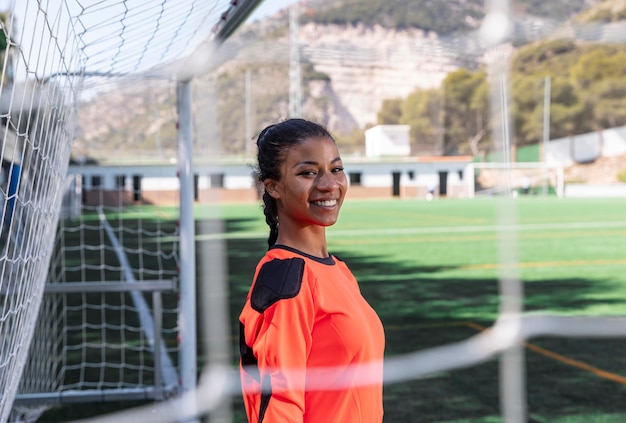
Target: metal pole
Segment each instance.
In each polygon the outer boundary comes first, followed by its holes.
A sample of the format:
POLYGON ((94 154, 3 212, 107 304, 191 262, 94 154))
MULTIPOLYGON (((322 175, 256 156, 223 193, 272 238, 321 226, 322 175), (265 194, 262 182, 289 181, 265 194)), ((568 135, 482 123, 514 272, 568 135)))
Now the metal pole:
POLYGON ((178 154, 180 197, 180 262, 180 309, 179 316, 180 350, 180 372, 181 386, 183 393, 195 389, 197 383, 196 326, 195 235, 194 206, 193 139, 192 98, 191 80, 186 80, 178 83, 178 123, 179 127, 178 138, 178 154))
POLYGON ((252 149, 252 145, 251 141, 253 136, 252 133, 252 105, 251 92, 251 71, 248 67, 245 72, 245 141, 245 158, 248 159, 253 155, 252 149))
POLYGON ((154 331, 154 387, 157 400, 162 400, 164 396, 163 391, 162 364, 161 360, 162 326, 162 301, 161 292, 155 290, 152 295, 153 299, 153 309, 154 331))
POLYGON ((300 58, 298 41, 299 33, 299 12, 298 1, 290 5, 289 12, 290 46, 290 64, 289 75, 290 79, 289 118, 296 118, 302 116, 302 94, 301 83, 300 58))
POLYGON ((550 113, 551 91, 551 78, 547 75, 544 80, 544 97, 543 130, 543 157, 542 157, 545 167, 544 167, 543 190, 543 195, 547 195, 547 183, 548 171, 547 167, 548 163, 547 156, 548 145, 550 136, 550 113))
MULTIPOLYGON (((196 244, 198 257, 203 258, 197 262, 198 294, 198 303, 202 305, 198 312, 199 331, 203 349, 204 366, 199 381, 199 389, 204 392, 213 388, 210 384, 214 382, 214 373, 232 369, 233 359, 231 344, 232 338, 229 305, 229 292, 226 254, 227 248, 226 241, 218 235, 225 231, 219 208, 220 194, 215 190, 208 190, 203 197, 203 208, 206 212, 198 222, 197 229, 198 240, 196 244)), ((204 117, 198 123, 198 136, 214 157, 219 157, 223 154, 219 136, 217 132, 218 120, 213 105, 217 103, 217 93, 216 78, 200 78, 194 86, 202 103, 197 110, 204 117)), ((232 406, 233 401, 224 386, 214 387, 225 396, 219 400, 219 406, 215 407, 202 421, 206 423, 232 423, 234 419, 232 406)), ((252 131, 253 119, 250 115, 252 125, 248 128, 252 131)), ((246 141, 251 142, 251 135, 246 141)), ((216 165, 215 170, 220 170, 216 165)))

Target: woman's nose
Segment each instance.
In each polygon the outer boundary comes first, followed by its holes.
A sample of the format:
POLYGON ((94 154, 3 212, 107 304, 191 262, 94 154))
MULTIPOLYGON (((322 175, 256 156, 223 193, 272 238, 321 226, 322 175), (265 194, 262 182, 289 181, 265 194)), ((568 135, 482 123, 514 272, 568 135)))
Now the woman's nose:
POLYGON ((318 180, 316 185, 318 189, 323 190, 330 190, 335 189, 338 185, 337 181, 334 174, 330 172, 321 172, 318 176, 318 180))

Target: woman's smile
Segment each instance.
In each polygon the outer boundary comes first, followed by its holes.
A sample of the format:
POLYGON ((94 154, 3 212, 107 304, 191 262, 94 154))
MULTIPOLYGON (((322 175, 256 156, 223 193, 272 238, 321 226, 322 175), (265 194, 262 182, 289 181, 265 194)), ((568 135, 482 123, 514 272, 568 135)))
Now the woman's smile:
POLYGON ((317 206, 321 207, 330 208, 335 207, 337 204, 337 200, 333 199, 334 200, 323 200, 313 201, 312 203, 317 206))

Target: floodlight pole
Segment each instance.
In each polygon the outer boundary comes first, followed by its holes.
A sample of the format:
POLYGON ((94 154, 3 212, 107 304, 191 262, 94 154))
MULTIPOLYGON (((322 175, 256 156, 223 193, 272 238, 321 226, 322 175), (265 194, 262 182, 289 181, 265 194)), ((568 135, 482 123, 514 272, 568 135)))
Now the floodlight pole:
POLYGON ((290 95, 289 98, 289 118, 298 118, 302 116, 302 100, 301 77, 299 47, 298 43, 299 29, 298 17, 299 12, 298 3, 294 2, 289 8, 290 51, 289 84, 290 95))
POLYGON ((544 164, 543 191, 543 195, 547 195, 547 186, 548 168, 547 170, 548 161, 547 156, 550 137, 550 114, 551 92, 551 78, 547 75, 544 80, 544 102, 543 106, 544 110, 543 117, 543 152, 542 157, 544 164))
POLYGON ((180 375, 182 394, 195 389, 197 382, 196 331, 196 307, 195 254, 194 189, 192 96, 191 79, 178 82, 177 90, 178 122, 178 168, 180 191, 180 217, 179 221, 180 243, 179 251, 180 303, 179 319, 180 349, 180 375))

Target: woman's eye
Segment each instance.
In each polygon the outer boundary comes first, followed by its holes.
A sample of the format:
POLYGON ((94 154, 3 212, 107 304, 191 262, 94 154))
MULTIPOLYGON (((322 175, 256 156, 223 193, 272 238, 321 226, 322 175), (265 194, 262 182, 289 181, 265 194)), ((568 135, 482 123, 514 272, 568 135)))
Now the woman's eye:
POLYGON ((299 175, 308 176, 317 174, 316 173, 316 172, 312 170, 307 170, 299 173, 299 175))
POLYGON ((344 170, 344 168, 342 167, 337 167, 333 169, 333 172, 337 173, 345 171, 344 170))

